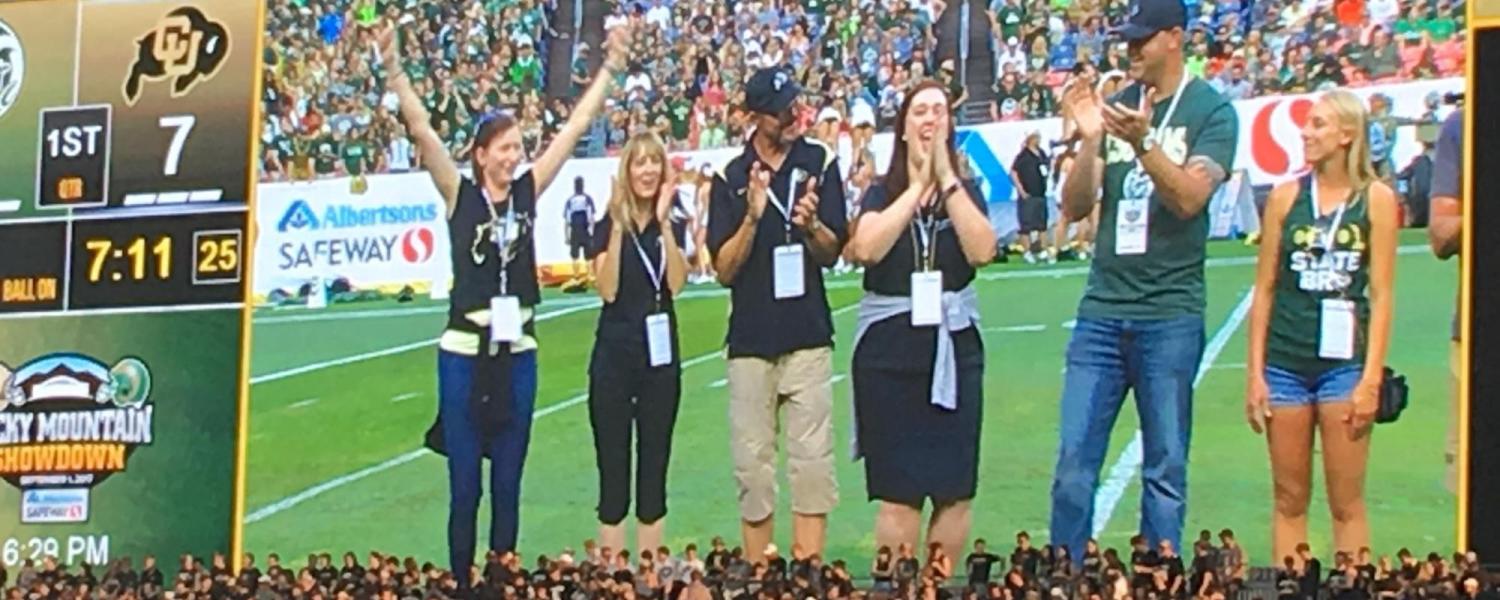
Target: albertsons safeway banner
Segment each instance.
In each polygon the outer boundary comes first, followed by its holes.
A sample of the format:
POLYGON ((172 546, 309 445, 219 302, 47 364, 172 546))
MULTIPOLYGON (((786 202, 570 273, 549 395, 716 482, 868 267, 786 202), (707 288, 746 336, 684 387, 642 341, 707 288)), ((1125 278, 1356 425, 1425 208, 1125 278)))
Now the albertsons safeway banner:
MULTIPOLYGON (((256 208, 258 229, 253 291, 263 295, 277 288, 292 290, 314 279, 346 278, 357 288, 412 284, 446 286, 450 265, 443 203, 425 172, 370 176, 365 193, 353 194, 347 177, 313 182, 260 184, 256 208)), ((1235 102, 1241 131, 1235 169, 1248 174, 1250 185, 1270 185, 1295 176, 1303 165, 1300 129, 1317 95, 1263 97, 1235 102)), ((959 129, 958 141, 986 195, 998 234, 1003 238, 1015 232, 1016 224, 1009 167, 1030 132, 1039 132, 1046 140, 1061 137, 1061 120, 1055 119, 994 123, 959 129)), ((564 207, 576 178, 582 177, 586 193, 596 200, 596 215, 603 216, 617 158, 570 159, 538 202, 536 249, 541 265, 564 263, 569 260, 564 207)), ((1462 78, 1351 89, 1364 99, 1378 92, 1390 97, 1393 115, 1416 119, 1428 111, 1425 102, 1429 95, 1463 90, 1462 78)), ((738 147, 680 154, 690 169, 721 165, 739 152, 738 147)), ((1398 170, 1422 150, 1412 127, 1400 129, 1392 153, 1398 170)), ((892 152, 892 134, 878 134, 871 143, 878 170, 883 172, 892 152)), ((845 138, 839 149, 841 164, 846 171, 851 151, 845 138)), ((1234 216, 1234 204, 1214 216, 1234 216)), ((692 212, 694 202, 684 197, 684 206, 692 212)), ((1444 106, 1438 112, 1441 117, 1452 108, 1444 106)))

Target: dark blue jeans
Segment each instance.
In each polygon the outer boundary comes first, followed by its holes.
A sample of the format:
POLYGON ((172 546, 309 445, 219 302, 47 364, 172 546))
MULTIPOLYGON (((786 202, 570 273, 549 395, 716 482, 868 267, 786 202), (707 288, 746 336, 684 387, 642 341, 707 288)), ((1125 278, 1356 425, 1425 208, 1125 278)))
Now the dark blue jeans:
POLYGON ((1085 542, 1091 537, 1099 475, 1113 429, 1127 391, 1134 390, 1143 444, 1141 531, 1153 548, 1163 539, 1178 547, 1186 512, 1188 455, 1194 380, 1205 347, 1203 317, 1196 315, 1162 320, 1078 319, 1067 351, 1065 379, 1061 403, 1061 439, 1052 489, 1051 536, 1053 545, 1066 544, 1076 562, 1082 559, 1085 542))
MULTIPOLYGON (((450 491, 450 512, 448 530, 450 566, 461 587, 468 588, 470 584, 470 570, 475 558, 477 513, 483 492, 481 481, 481 464, 485 453, 480 446, 479 435, 470 417, 469 402, 473 357, 439 350, 440 408, 447 454, 450 491)), ((510 421, 487 450, 491 460, 491 517, 490 548, 497 551, 513 550, 517 544, 520 491, 523 467, 528 447, 537 387, 537 364, 535 351, 513 354, 510 381, 513 391, 513 404, 510 421)))

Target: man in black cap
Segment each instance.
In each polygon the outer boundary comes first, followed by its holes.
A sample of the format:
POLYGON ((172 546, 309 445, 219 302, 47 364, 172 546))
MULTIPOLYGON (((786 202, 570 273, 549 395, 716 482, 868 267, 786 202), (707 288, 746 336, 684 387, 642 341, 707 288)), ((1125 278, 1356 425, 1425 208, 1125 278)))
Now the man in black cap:
POLYGON ((1096 254, 1067 353, 1061 408, 1061 438, 1053 486, 1051 530, 1054 543, 1078 550, 1095 531, 1095 495, 1111 432, 1127 391, 1134 391, 1140 426, 1143 489, 1140 528, 1152 548, 1166 541, 1179 548, 1187 497, 1187 465, 1193 389, 1204 348, 1204 263, 1208 221, 1205 206, 1234 163, 1238 130, 1235 110, 1210 84, 1186 74, 1183 51, 1187 15, 1181 0, 1135 0, 1125 25, 1116 32, 1128 42, 1129 76, 1136 82, 1105 102, 1090 85, 1073 86, 1064 93, 1065 113, 1073 116, 1082 144, 1062 192, 1065 215, 1073 222, 1089 217, 1100 202, 1096 254))
POLYGON ((720 283, 731 289, 731 313, 728 334, 731 443, 738 485, 745 555, 760 562, 774 530, 778 422, 784 425, 792 501, 794 546, 807 555, 823 553, 827 513, 834 509, 838 496, 833 462, 832 401, 832 319, 823 285, 822 268, 833 266, 847 238, 844 188, 834 149, 803 137, 801 88, 786 70, 764 68, 746 83, 744 108, 752 114, 750 143, 715 175, 711 188, 708 245, 720 283), (777 416, 785 405, 784 420, 777 416))

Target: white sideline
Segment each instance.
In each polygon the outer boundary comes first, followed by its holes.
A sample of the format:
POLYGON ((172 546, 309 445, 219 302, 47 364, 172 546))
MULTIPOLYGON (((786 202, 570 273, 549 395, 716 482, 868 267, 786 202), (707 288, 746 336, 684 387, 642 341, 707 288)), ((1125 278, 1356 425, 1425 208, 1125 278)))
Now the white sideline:
MULTIPOLYGON (((1137 427, 1130 441, 1114 464, 1110 467, 1106 481, 1096 491, 1092 533, 1097 538, 1108 524, 1131 481, 1135 479, 1143 462, 1143 443, 1141 430, 1137 427)), ((1193 382, 1193 388, 1196 389, 1248 314, 1253 300, 1253 288, 1246 292, 1238 304, 1207 344, 1193 382)))

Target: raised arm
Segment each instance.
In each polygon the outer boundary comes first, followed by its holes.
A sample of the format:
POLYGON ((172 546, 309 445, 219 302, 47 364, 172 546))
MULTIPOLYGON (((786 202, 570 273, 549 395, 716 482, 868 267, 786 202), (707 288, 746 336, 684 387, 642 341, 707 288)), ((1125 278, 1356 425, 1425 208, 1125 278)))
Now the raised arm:
POLYGON ((627 59, 631 27, 627 25, 616 26, 609 33, 606 59, 570 116, 545 150, 535 161, 532 167, 536 188, 536 193, 539 197, 551 183, 562 166, 573 153, 578 142, 602 110, 607 95, 615 79, 614 74, 622 69, 627 59))
POLYGON ((1100 156, 1103 136, 1102 102, 1097 91, 1083 80, 1076 80, 1064 93, 1064 111, 1070 118, 1064 120, 1073 124, 1073 132, 1080 137, 1080 146, 1061 192, 1064 214, 1070 223, 1091 217, 1101 189, 1104 163, 1100 156))
POLYGON ((416 143, 421 161, 443 198, 448 216, 452 215, 455 210, 460 182, 460 174, 444 143, 431 126, 429 115, 421 100, 412 88, 410 81, 402 67, 396 40, 398 31, 394 25, 388 25, 376 36, 386 75, 386 86, 397 94, 399 101, 399 114, 406 125, 409 135, 416 143))

